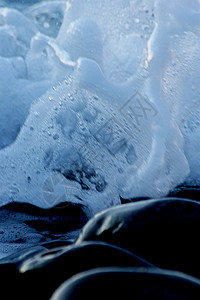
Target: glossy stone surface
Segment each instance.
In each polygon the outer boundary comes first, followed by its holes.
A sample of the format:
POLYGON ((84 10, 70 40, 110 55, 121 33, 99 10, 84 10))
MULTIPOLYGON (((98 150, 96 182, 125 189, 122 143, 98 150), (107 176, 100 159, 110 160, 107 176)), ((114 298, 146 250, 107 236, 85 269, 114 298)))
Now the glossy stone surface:
POLYGON ((138 269, 134 269, 130 268, 126 269, 120 268, 102 268, 82 273, 64 283, 54 294, 50 300, 80 300, 85 299, 90 300, 97 299, 134 299, 147 300, 151 299, 158 300, 196 300, 200 291, 200 285, 198 281, 183 274, 169 271, 156 272, 150 269, 142 271, 138 269))
POLYGON ((85 225, 76 243, 79 244, 85 241, 105 241, 126 249, 156 265, 161 268, 176 270, 182 271, 195 276, 200 277, 200 262, 199 260, 200 246, 198 239, 200 224, 200 203, 190 200, 174 198, 164 198, 162 199, 141 201, 134 203, 115 207, 98 214, 85 225))

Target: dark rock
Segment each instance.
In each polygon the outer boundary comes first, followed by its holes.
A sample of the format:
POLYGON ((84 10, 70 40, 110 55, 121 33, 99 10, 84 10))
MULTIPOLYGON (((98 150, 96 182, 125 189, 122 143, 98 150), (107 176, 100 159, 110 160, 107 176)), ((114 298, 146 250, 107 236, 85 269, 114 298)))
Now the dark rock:
POLYGON ((26 291, 26 287, 25 286, 23 290, 22 282, 22 277, 20 273, 19 272, 19 267, 22 263, 22 262, 35 255, 46 250, 44 247, 40 246, 32 247, 18 251, 15 253, 5 258, 0 260, 0 273, 1 283, 0 288, 1 286, 0 298, 3 299, 24 299, 26 298, 21 298, 21 294, 24 289, 24 293, 26 291))
POLYGON ((77 246, 63 247, 52 249, 52 251, 47 251, 37 254, 23 263, 20 268, 20 272, 23 273, 23 285, 31 287, 33 281, 35 286, 33 297, 34 300, 39 292, 43 299, 48 299, 56 288, 64 281, 68 278, 78 273, 86 270, 103 266, 135 266, 148 267, 152 265, 127 251, 105 243, 91 243, 87 242, 77 246))
POLYGON ((200 277, 200 261, 199 257, 200 249, 200 244, 198 240, 200 224, 200 203, 191 200, 172 198, 163 198, 163 199, 143 201, 130 204, 126 204, 109 209, 97 215, 86 224, 76 242, 77 245, 85 241, 104 241, 128 250, 161 268, 181 271, 195 276, 200 277))
POLYGON ((81 245, 55 248, 51 250, 40 251, 34 254, 34 253, 25 260, 23 255, 21 260, 16 258, 10 262, 8 257, 8 259, 0 264, 0 274, 2 286, 1 293, 4 291, 8 291, 7 296, 8 300, 14 297, 21 299, 48 299, 59 285, 67 279, 80 272, 94 268, 105 266, 122 266, 149 267, 153 267, 151 264, 136 256, 130 252, 108 244, 99 242, 89 242, 81 244, 81 245), (7 276, 4 281, 4 272, 9 267, 10 277, 7 276), (9 286, 14 287, 9 290, 9 286), (12 262, 14 262, 14 266, 12 266, 12 262))
POLYGON ((47 249, 50 245, 47 243, 55 241, 55 247, 57 242, 57 246, 61 243, 69 243, 75 240, 78 235, 80 230, 87 221, 88 220, 80 205, 75 205, 67 203, 64 203, 49 209, 43 209, 30 204, 13 202, 0 208, 0 256, 2 257, 32 246, 45 245, 46 242, 47 249))
POLYGON ((160 272, 149 269, 150 270, 141 270, 129 268, 101 268, 82 273, 68 280, 60 286, 51 298, 51 300, 84 300, 82 299, 92 300, 129 299, 135 300, 133 299, 147 300, 151 299, 156 300, 195 300, 200 298, 200 281, 187 276, 183 274, 170 271, 160 271, 160 272))
POLYGON ((121 204, 126 204, 138 201, 147 200, 151 199, 152 198, 146 197, 138 197, 127 199, 125 199, 121 197, 120 196, 121 204))
POLYGON ((48 242, 41 243, 42 246, 48 249, 51 249, 64 246, 68 246, 72 245, 72 241, 68 240, 70 241, 58 240, 60 239, 48 242))
MULTIPOLYGON (((5 256, 6 258, 0 260, 1 294, 1 299, 15 299, 16 297, 20 299, 31 299, 29 290, 32 290, 33 281, 24 286, 24 280, 25 276, 20 272, 20 266, 24 261, 42 251, 56 247, 72 244, 80 231, 80 228, 87 222, 87 218, 79 205, 70 205, 67 203, 48 209, 44 209, 25 203, 11 203, 0 208, 0 255, 1 257, 5 256)), ((37 299, 38 295, 34 298, 37 299)))
POLYGON ((80 205, 69 203, 62 203, 54 207, 47 209, 40 208, 31 204, 25 203, 12 202, 0 208, 0 223, 1 221, 1 217, 2 213, 1 212, 5 213, 6 210, 10 215, 18 214, 17 213, 25 216, 26 215, 30 217, 36 217, 29 220, 24 220, 25 223, 39 231, 43 231, 47 229, 50 231, 52 226, 52 230, 60 232, 72 230, 82 227, 88 220, 80 205), (34 223, 35 218, 37 222, 34 223), (64 229, 62 228, 64 223, 64 229))
POLYGON ((178 187, 171 192, 170 193, 168 196, 171 197, 188 198, 192 200, 200 201, 200 187, 196 186, 181 186, 179 187, 178 187))

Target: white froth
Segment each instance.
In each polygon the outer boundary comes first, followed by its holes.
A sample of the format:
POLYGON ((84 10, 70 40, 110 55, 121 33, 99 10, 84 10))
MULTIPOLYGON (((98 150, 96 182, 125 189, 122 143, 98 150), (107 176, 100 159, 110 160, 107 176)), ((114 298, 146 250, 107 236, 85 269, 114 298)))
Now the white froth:
POLYGON ((189 1, 176 0, 172 2, 160 0, 155 1, 123 0, 91 0, 83 1, 79 0, 63 1, 42 2, 20 11, 6 7, 0 9, 0 71, 0 142, 0 200, 2 205, 11 201, 26 201, 42 207, 50 207, 62 201, 70 201, 83 204, 88 215, 120 203, 119 195, 126 197, 145 196, 156 197, 163 196, 178 185, 184 182, 199 184, 199 96, 199 58, 200 34, 199 30, 200 14, 199 1, 194 0, 192 6, 189 1))

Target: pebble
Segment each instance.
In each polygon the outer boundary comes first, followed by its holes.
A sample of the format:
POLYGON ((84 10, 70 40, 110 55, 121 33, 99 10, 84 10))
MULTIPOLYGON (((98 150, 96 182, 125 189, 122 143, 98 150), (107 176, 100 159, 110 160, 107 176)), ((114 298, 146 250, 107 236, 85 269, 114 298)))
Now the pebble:
POLYGON ((1 299, 49 299, 53 300, 106 299, 136 299, 173 300, 186 299, 191 300, 200 298, 200 262, 199 258, 200 248, 198 241, 198 231, 200 224, 200 203, 190 199, 167 197, 159 199, 143 199, 125 200, 122 205, 113 207, 99 213, 88 221, 82 212, 81 207, 72 207, 64 205, 47 210, 40 209, 28 204, 12 203, 0 209, 0 226, 2 230, 1 239, 5 239, 7 230, 11 231, 9 243, 12 244, 12 238, 17 230, 18 235, 15 243, 25 243, 25 236, 38 234, 44 236, 44 241, 34 239, 33 244, 29 242, 30 246, 0 260, 1 294, 1 299), (75 229, 75 233, 69 238, 69 229, 75 229))
POLYGON ((147 270, 121 268, 102 268, 82 273, 62 284, 60 288, 55 292, 51 298, 51 300, 80 300, 84 299, 91 300, 95 299, 96 300, 104 299, 108 300, 113 299, 117 300, 126 299, 133 299, 147 300, 151 299, 158 300, 197 300, 200 292, 200 282, 183 274, 170 271, 157 271, 149 269, 147 270))
POLYGON ((200 278, 200 259, 199 261, 200 245, 198 239, 200 224, 200 203, 195 201, 178 198, 161 198, 163 199, 146 200, 114 207, 104 211, 98 214, 84 226, 75 244, 79 244, 85 241, 104 241, 128 250, 161 268, 181 271, 200 278))

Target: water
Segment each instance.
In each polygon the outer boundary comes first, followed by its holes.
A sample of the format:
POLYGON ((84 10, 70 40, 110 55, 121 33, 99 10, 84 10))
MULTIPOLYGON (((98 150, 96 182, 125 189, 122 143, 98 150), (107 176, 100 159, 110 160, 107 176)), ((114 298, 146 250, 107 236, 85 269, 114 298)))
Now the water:
POLYGON ((170 4, 166 1, 121 1, 82 1, 47 1, 26 5, 22 3, 14 9, 4 1, 0 10, 0 92, 0 199, 1 205, 14 201, 28 202, 41 207, 51 207, 61 202, 70 201, 81 205, 89 217, 107 207, 120 204, 120 196, 127 198, 144 196, 157 197, 166 195, 180 183, 199 184, 199 83, 199 65, 198 52, 200 39, 199 28, 199 1, 181 1, 177 0, 170 4))

